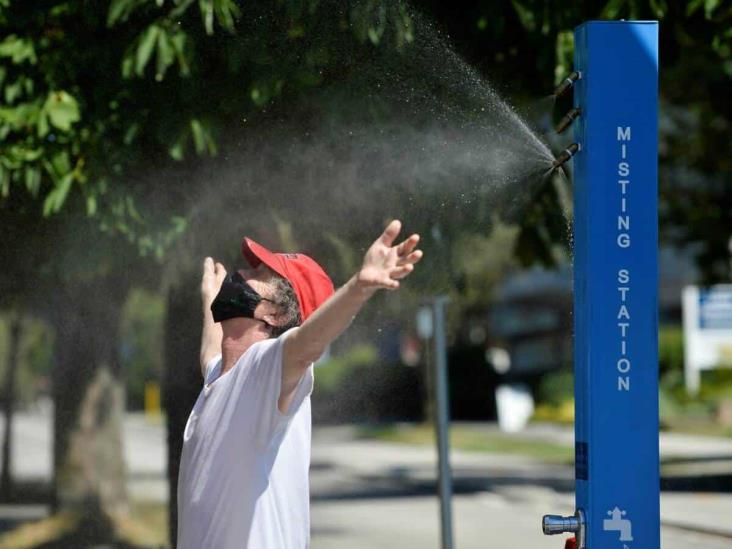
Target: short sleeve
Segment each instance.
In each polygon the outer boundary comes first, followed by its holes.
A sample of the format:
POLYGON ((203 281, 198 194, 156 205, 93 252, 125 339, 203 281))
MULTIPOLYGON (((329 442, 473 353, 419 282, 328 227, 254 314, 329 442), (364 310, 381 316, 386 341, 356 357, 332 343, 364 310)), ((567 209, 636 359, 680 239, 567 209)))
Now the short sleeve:
POLYGON ((305 400, 311 393, 314 385, 313 366, 309 366, 298 383, 286 413, 280 412, 278 405, 281 390, 283 359, 283 345, 288 331, 276 338, 264 341, 252 346, 248 373, 239 396, 243 400, 242 405, 246 413, 259 417, 255 429, 258 443, 265 448, 272 440, 285 431, 291 420, 296 414, 305 400))
POLYGON ((210 383, 210 378, 214 369, 221 360, 223 355, 218 354, 215 356, 206 363, 204 370, 204 384, 210 383))

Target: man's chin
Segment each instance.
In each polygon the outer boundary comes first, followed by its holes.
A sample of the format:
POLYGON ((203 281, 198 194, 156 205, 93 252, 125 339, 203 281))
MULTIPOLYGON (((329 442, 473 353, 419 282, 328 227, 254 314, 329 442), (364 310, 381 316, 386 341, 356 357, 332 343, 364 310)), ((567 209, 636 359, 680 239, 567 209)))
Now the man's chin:
POLYGON ((261 322, 255 320, 250 318, 240 317, 236 317, 224 320, 220 322, 225 337, 238 337, 236 338, 247 336, 255 337, 261 333, 263 339, 268 338, 268 332, 261 322))

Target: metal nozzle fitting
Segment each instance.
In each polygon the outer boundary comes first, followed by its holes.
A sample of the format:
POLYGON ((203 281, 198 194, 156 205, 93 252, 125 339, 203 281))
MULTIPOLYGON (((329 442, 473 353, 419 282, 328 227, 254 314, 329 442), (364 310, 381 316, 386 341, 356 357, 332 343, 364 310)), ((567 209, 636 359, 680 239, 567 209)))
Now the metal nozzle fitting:
POLYGON ((577 71, 573 71, 568 77, 564 79, 560 85, 554 90, 553 95, 557 98, 564 94, 566 91, 572 87, 575 81, 581 78, 581 74, 577 71))
POLYGON ((560 134, 567 129, 576 118, 580 116, 581 112, 579 108, 573 108, 563 117, 557 125, 555 129, 556 133, 560 134))
POLYGON ((580 528, 580 523, 578 517, 574 516, 567 517, 556 515, 544 515, 542 521, 542 530, 545 535, 553 535, 567 533, 577 533, 580 528))
POLYGON ((542 530, 545 535, 553 535, 565 533, 574 533, 576 537, 576 545, 577 549, 586 549, 586 519, 583 510, 578 509, 573 516, 566 517, 555 515, 545 515, 542 520, 542 530))
POLYGON ((577 143, 573 143, 559 154, 552 164, 553 168, 557 168, 561 166, 574 156, 580 149, 580 145, 577 143))

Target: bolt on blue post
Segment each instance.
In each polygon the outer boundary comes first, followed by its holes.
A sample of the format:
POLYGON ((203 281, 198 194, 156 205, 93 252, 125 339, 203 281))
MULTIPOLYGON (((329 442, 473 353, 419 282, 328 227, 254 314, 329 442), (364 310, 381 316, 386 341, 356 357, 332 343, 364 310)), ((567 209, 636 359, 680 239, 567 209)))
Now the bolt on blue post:
POLYGON ((575 363, 576 506, 585 512, 587 545, 593 549, 659 548, 660 544, 658 416, 657 250, 658 58, 658 24, 654 22, 599 22, 588 22, 575 29, 575 68, 581 75, 575 87, 574 104, 583 114, 574 124, 575 138, 582 150, 574 158, 575 219, 574 223, 575 363))
POLYGON ((574 106, 581 114, 571 122, 579 149, 574 156, 574 308, 576 517, 545 517, 544 533, 577 532, 579 546, 594 549, 659 549, 660 543, 658 413, 657 286, 658 23, 649 21, 590 21, 575 29, 574 106))

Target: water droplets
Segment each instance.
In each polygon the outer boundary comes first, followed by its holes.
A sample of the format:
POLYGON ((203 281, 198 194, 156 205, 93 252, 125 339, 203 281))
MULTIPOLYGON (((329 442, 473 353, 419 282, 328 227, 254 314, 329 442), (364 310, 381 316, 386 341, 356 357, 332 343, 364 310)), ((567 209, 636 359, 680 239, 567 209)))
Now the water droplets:
POLYGON ((454 51, 443 35, 415 15, 415 42, 406 47, 401 57, 386 59, 377 55, 363 61, 338 84, 338 95, 324 87, 287 108, 287 116, 281 116, 279 126, 256 125, 242 117, 241 133, 229 150, 231 161, 220 168, 194 199, 191 234, 206 235, 211 226, 236 228, 236 232, 271 226, 271 212, 275 211, 296 226, 297 244, 322 241, 327 230, 336 235, 348 235, 370 224, 379 225, 385 215, 402 215, 431 227, 432 238, 438 242, 442 237, 438 222, 446 227, 454 218, 465 224, 510 209, 523 209, 551 165, 554 156, 511 106, 502 100, 489 83, 454 51), (251 206, 266 203, 267 209, 251 206))

